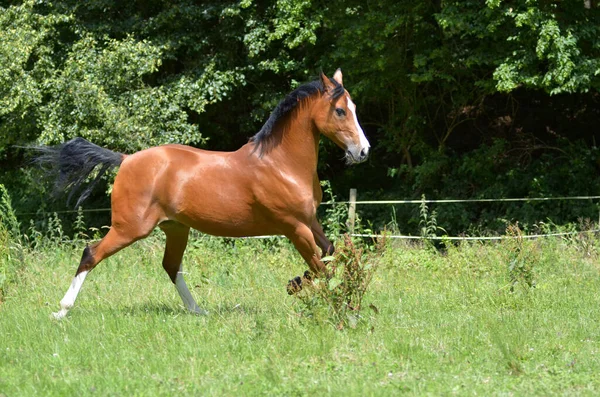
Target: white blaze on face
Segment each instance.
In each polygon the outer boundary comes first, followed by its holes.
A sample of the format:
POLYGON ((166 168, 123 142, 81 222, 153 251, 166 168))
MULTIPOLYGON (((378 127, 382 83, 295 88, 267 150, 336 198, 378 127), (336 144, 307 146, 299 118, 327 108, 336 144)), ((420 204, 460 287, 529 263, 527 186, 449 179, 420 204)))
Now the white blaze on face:
POLYGON ((358 132, 360 139, 361 150, 368 150, 370 147, 370 145, 364 133, 364 132, 359 123, 356 114, 356 106, 350 98, 351 97, 347 96, 347 106, 351 113, 355 123, 356 129, 358 132))

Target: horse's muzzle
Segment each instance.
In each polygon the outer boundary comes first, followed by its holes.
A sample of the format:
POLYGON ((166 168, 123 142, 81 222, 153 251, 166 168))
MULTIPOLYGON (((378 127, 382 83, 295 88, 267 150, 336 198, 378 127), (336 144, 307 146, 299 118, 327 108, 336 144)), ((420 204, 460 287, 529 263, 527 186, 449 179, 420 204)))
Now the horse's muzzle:
POLYGON ((356 164, 361 163, 367 160, 369 153, 369 146, 362 148, 358 153, 354 152, 351 150, 347 150, 346 153, 346 160, 348 164, 356 164))
POLYGON ((362 149, 359 155, 359 162, 363 162, 367 160, 369 153, 369 147, 366 147, 362 149))

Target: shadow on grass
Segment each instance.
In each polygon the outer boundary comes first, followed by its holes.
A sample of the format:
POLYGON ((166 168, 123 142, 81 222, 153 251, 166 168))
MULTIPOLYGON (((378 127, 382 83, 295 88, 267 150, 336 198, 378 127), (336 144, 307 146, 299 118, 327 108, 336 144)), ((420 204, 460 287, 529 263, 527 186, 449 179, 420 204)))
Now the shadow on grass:
POLYGON ((224 317, 229 317, 229 316, 242 314, 247 315, 257 315, 263 312, 260 307, 250 304, 220 304, 215 307, 211 313, 224 317))
POLYGON ((157 302, 147 302, 138 304, 130 305, 123 307, 116 308, 112 310, 116 315, 121 314, 136 316, 143 315, 151 314, 156 315, 167 315, 171 316, 178 315, 187 315, 189 312, 182 307, 179 307, 157 302))
MULTIPOLYGON (((157 316, 174 316, 207 317, 204 315, 198 315, 190 312, 182 306, 174 305, 158 302, 144 302, 146 303, 129 304, 105 309, 105 315, 121 317, 126 316, 143 317, 148 315, 157 316)), ((212 307, 200 306, 209 312, 208 317, 216 316, 226 318, 240 316, 254 316, 265 312, 263 309, 252 305, 230 304, 222 304, 212 307)), ((73 309, 73 313, 69 313, 69 316, 76 315, 73 309)))

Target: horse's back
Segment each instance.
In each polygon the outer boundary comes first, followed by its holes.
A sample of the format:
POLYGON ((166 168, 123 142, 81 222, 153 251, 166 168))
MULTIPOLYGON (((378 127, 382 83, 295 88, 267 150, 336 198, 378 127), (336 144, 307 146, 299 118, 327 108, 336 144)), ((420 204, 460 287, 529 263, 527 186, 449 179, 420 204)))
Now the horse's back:
POLYGON ((175 220, 206 233, 231 236, 259 234, 271 232, 269 222, 257 208, 253 188, 254 178, 251 167, 240 165, 240 159, 246 155, 238 152, 227 152, 207 151, 186 146, 173 144, 147 149, 126 157, 121 166, 114 185, 112 198, 113 208, 117 207, 143 218, 148 214, 158 222, 166 220, 175 220))

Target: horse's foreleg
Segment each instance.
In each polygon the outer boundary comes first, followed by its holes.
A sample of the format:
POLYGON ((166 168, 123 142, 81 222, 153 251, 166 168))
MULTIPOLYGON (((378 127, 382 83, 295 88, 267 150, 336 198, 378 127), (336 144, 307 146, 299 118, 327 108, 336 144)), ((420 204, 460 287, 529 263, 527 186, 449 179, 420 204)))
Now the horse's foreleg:
POLYGON ((186 308, 191 312, 203 315, 209 314, 204 310, 200 309, 195 301, 188 288, 183 276, 182 263, 183 254, 187 245, 190 228, 180 223, 169 221, 158 226, 166 233, 166 246, 163 261, 163 266, 165 270, 174 284, 186 308))
POLYGON ((134 242, 138 238, 131 238, 124 235, 111 228, 105 237, 99 242, 85 248, 79 265, 74 278, 69 288, 60 303, 61 308, 59 312, 53 313, 54 318, 59 319, 63 318, 73 306, 79 292, 88 273, 101 261, 134 242))
POLYGON ((333 243, 327 238, 319 221, 315 218, 312 223, 311 228, 315 241, 322 251, 322 255, 325 256, 332 255, 335 250, 333 243))
POLYGON ((312 272, 318 276, 326 274, 326 267, 321 260, 321 255, 319 254, 317 245, 313 233, 309 227, 303 224, 295 228, 294 233, 287 236, 292 242, 307 264, 312 272))
MULTIPOLYGON (((290 239, 309 267, 311 272, 318 277, 321 276, 326 275, 327 271, 325 264, 321 260, 321 256, 318 251, 319 249, 315 241, 315 237, 312 230, 308 226, 301 224, 291 233, 285 235, 290 239)), ((305 271, 305 277, 296 277, 288 282, 287 291, 289 295, 294 294, 302 289, 303 280, 307 279, 309 280, 313 277, 305 271)))

